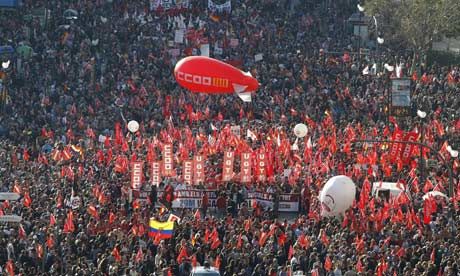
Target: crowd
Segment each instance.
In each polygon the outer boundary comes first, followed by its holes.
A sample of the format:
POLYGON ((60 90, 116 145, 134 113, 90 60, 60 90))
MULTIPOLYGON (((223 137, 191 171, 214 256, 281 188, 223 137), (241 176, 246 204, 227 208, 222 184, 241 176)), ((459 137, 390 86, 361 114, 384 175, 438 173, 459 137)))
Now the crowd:
MULTIPOLYGON (((439 275, 458 275, 460 255, 459 193, 458 186, 460 163, 450 156, 447 148, 460 149, 460 68, 418 64, 415 74, 409 57, 389 47, 377 56, 358 57, 346 20, 357 9, 351 1, 232 0, 231 14, 207 12, 207 1, 191 0, 190 8, 172 12, 151 10, 153 1, 140 0, 56 1, 25 1, 22 9, 0 16, 0 44, 15 47, 26 44, 33 48, 33 56, 14 55, 10 69, 4 70, 2 88, 8 95, 2 98, 0 117, 0 192, 20 192, 21 200, 1 202, 0 214, 16 214, 22 217, 21 223, 1 223, 0 228, 0 268, 8 275, 189 275, 192 267, 209 263, 224 275, 439 275), (187 55, 200 53, 199 44, 210 43, 211 55, 251 72, 262 84, 250 103, 243 103, 237 97, 193 94, 177 86, 172 73, 176 61, 187 55), (198 213, 195 209, 167 208, 174 196, 164 199, 162 191, 182 186, 181 163, 197 154, 206 156, 206 179, 194 189, 218 189, 218 209, 203 202, 198 213), (129 166, 120 160, 161 160, 161 145, 165 143, 173 143, 178 177, 163 179, 158 189, 153 188, 146 202, 133 201, 128 190, 131 182, 129 166), (417 157, 407 164, 389 162, 388 144, 353 143, 358 139, 390 139, 396 127, 419 133, 424 129, 424 141, 448 161, 433 168, 425 166, 422 178, 417 157), (231 149, 237 152, 263 150, 268 156, 267 180, 240 184, 237 174, 233 181, 221 183, 223 151, 231 149), (403 74, 413 80, 412 110, 409 116, 398 118, 390 116, 387 105, 390 82, 395 73, 380 69, 377 75, 363 75, 361 71, 375 60, 390 64, 402 63, 403 74), (358 187, 356 201, 342 218, 323 218, 317 195, 329 177, 339 174, 349 175, 358 187), (246 199, 248 191, 268 191, 275 193, 300 194, 301 209, 294 218, 281 215, 275 203, 272 210, 246 199), (148 235, 150 217, 164 222, 172 213, 180 217, 171 239, 159 239, 148 235), (379 181, 400 182, 407 190, 395 199, 372 198, 370 184, 379 181), (425 193, 433 190, 449 194, 448 165, 454 172, 454 194, 447 200, 421 199, 425 193), (24 15, 41 6, 51 11, 45 25, 36 18, 26 21, 24 15), (297 140, 292 131, 297 123, 305 123, 309 129, 307 137, 297 140), (182 43, 174 43, 176 30, 184 24, 190 30, 182 43), (138 120, 141 129, 135 134, 130 134, 126 126, 126 120, 138 120), (78 19, 69 21, 62 16, 66 9, 78 10, 78 19), (417 108, 428 113, 423 122, 414 115, 417 108), (234 125, 241 126, 239 138, 228 130, 234 125), (262 60, 255 61, 254 56, 262 53, 262 60)), ((423 151, 424 159, 436 159, 437 152, 423 151)), ((149 187, 151 171, 145 168, 144 185, 149 187)), ((236 157, 235 171, 239 171, 239 161, 236 157)))

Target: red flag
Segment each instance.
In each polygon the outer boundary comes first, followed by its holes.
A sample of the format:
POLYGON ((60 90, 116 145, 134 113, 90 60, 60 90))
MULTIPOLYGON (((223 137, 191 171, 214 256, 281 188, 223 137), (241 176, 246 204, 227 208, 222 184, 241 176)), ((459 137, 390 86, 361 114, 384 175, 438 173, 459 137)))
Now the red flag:
POLYGON ((116 245, 112 251, 112 256, 114 257, 117 262, 121 262, 122 259, 119 251, 117 247, 116 248, 116 245))
POLYGON ((87 209, 87 212, 93 217, 98 220, 99 220, 99 215, 94 205, 90 204, 89 205, 87 209))
POLYGON ((332 262, 329 256, 326 256, 325 262, 324 265, 325 270, 328 272, 332 270, 332 262))
POLYGON ((115 221, 116 217, 114 213, 112 212, 110 212, 109 215, 109 224, 111 224, 115 221))
POLYGON ((362 273, 364 270, 362 263, 360 258, 359 257, 357 264, 356 263, 356 268, 357 272, 362 273))
POLYGON ((212 241, 211 248, 213 250, 220 246, 221 242, 219 238, 218 237, 216 238, 212 241))
POLYGON ((242 245, 242 235, 241 233, 238 237, 237 242, 237 249, 241 249, 242 245))
POLYGON ((197 261, 195 253, 192 257, 191 264, 192 262, 192 267, 196 267, 197 265, 197 261))
POLYGON ((13 192, 19 194, 21 194, 21 189, 20 185, 17 184, 19 183, 15 183, 13 188, 13 192))
POLYGON ((41 244, 37 244, 36 249, 37 253, 37 257, 40 259, 44 258, 43 257, 43 246, 41 244))
POLYGON ((423 189, 424 193, 428 193, 430 191, 434 188, 434 186, 430 180, 431 179, 427 179, 426 181, 423 189))
POLYGON ((14 269, 14 265, 12 260, 8 260, 6 263, 6 264, 5 268, 9 275, 10 276, 14 276, 15 274, 14 269))
POLYGON ((215 263, 215 267, 218 269, 220 269, 221 263, 221 259, 219 254, 216 258, 215 263))
POLYGON ((431 253, 430 258, 430 259, 432 263, 435 263, 436 255, 436 250, 434 247, 431 253))
POLYGON ((32 201, 29 195, 29 192, 25 192, 24 195, 24 202, 23 202, 25 207, 29 208, 31 206, 32 202, 32 201))
POLYGON ((201 213, 199 209, 198 208, 194 214, 194 216, 195 220, 200 221, 201 221, 201 213))
POLYGON ((327 236, 325 231, 323 230, 321 231, 322 233, 320 237, 321 242, 326 246, 329 244, 329 240, 327 236))
POLYGON ((288 260, 290 261, 294 255, 294 250, 292 245, 290 245, 288 253, 288 260))
POLYGON ((48 236, 46 243, 47 247, 49 248, 53 248, 54 246, 54 240, 52 236, 48 236))
POLYGON ((135 263, 141 263, 139 262, 143 261, 144 257, 143 256, 143 252, 140 246, 136 255, 135 261, 137 262, 135 263))
POLYGON ((26 237, 27 236, 25 231, 21 223, 19 226, 18 233, 19 239, 25 239, 26 237))
POLYGON ((265 232, 262 232, 259 239, 259 246, 262 247, 263 247, 265 243, 269 236, 269 234, 265 232))
POLYGON ((187 258, 188 256, 187 252, 185 247, 182 246, 179 253, 177 258, 176 260, 178 264, 181 264, 184 258, 187 258))
POLYGON ((50 227, 54 226, 56 222, 56 220, 54 214, 51 214, 50 217, 50 224, 49 222, 50 226, 50 227))

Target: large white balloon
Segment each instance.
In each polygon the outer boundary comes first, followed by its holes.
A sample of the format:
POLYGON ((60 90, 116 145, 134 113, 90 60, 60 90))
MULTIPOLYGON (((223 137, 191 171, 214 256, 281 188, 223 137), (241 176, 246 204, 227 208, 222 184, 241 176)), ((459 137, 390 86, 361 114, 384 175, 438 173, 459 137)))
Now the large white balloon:
POLYGON ((308 129, 306 125, 301 123, 299 124, 297 124, 294 128, 294 134, 297 136, 295 137, 301 138, 305 137, 307 135, 308 129))
POLYGON ((356 192, 356 187, 353 181, 349 177, 342 175, 338 175, 340 176, 335 176, 328 180, 319 195, 319 199, 321 203, 321 216, 328 217, 333 216, 337 216, 341 214, 344 214, 347 209, 351 207, 355 198, 356 192))
POLYGON ((137 121, 133 120, 132 119, 129 123, 128 121, 128 130, 133 133, 137 132, 139 129, 139 123, 137 121))

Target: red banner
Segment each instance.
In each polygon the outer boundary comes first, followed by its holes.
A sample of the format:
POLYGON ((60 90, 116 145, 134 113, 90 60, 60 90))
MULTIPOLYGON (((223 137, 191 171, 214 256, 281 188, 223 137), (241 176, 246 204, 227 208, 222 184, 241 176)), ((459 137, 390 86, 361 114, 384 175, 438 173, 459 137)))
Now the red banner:
POLYGON ((257 177, 258 181, 263 182, 266 180, 266 159, 267 157, 265 153, 259 153, 257 156, 257 177))
POLYGON ((173 149, 172 144, 165 144, 163 147, 163 169, 162 167, 163 175, 165 176, 169 176, 169 177, 174 175, 173 172, 173 149))
POLYGON ((203 183, 205 180, 204 162, 205 163, 203 156, 199 155, 194 157, 194 166, 193 170, 194 178, 194 183, 195 185, 201 183, 199 182, 203 183))
POLYGON ((242 183, 246 183, 251 182, 251 153, 242 153, 241 156, 241 173, 240 171, 241 181, 242 183))
POLYGON ((131 178, 131 185, 132 189, 136 190, 140 190, 140 189, 142 185, 143 167, 143 162, 141 161, 137 161, 139 162, 132 162, 131 178))
POLYGON ((234 157, 234 152, 230 151, 228 151, 224 153, 223 171, 222 174, 222 181, 226 182, 227 181, 231 181, 233 177, 234 157))
POLYGON ((183 180, 185 184, 190 185, 192 184, 193 176, 193 162, 192 160, 188 160, 183 162, 183 180))
POLYGON ((160 162, 156 161, 154 162, 152 162, 151 169, 151 183, 152 185, 156 185, 158 187, 161 182, 161 167, 160 162))
MULTIPOLYGON (((418 145, 412 144, 402 144, 403 148, 401 151, 401 159, 405 165, 409 164, 411 158, 414 154, 416 150, 417 146, 418 145)), ((416 142, 418 138, 418 134, 414 132, 409 132, 404 136, 404 141, 409 142, 416 142)))
MULTIPOLYGON (((390 159, 392 162, 396 162, 401 154, 402 150, 404 150, 400 146, 404 144, 397 143, 393 143, 391 146, 390 151, 390 159)), ((392 136, 392 141, 403 141, 404 131, 398 128, 396 128, 392 136)))

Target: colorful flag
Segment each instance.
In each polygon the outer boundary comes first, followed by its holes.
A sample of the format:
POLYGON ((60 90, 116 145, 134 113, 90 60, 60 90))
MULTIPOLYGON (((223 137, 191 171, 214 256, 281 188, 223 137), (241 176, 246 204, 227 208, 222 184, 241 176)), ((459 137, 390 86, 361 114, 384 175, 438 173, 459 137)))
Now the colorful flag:
POLYGON ((149 224, 150 228, 149 236, 153 237, 158 236, 162 239, 167 239, 172 238, 174 227, 174 222, 169 221, 165 222, 161 222, 157 221, 154 219, 150 219, 150 220, 149 224))

